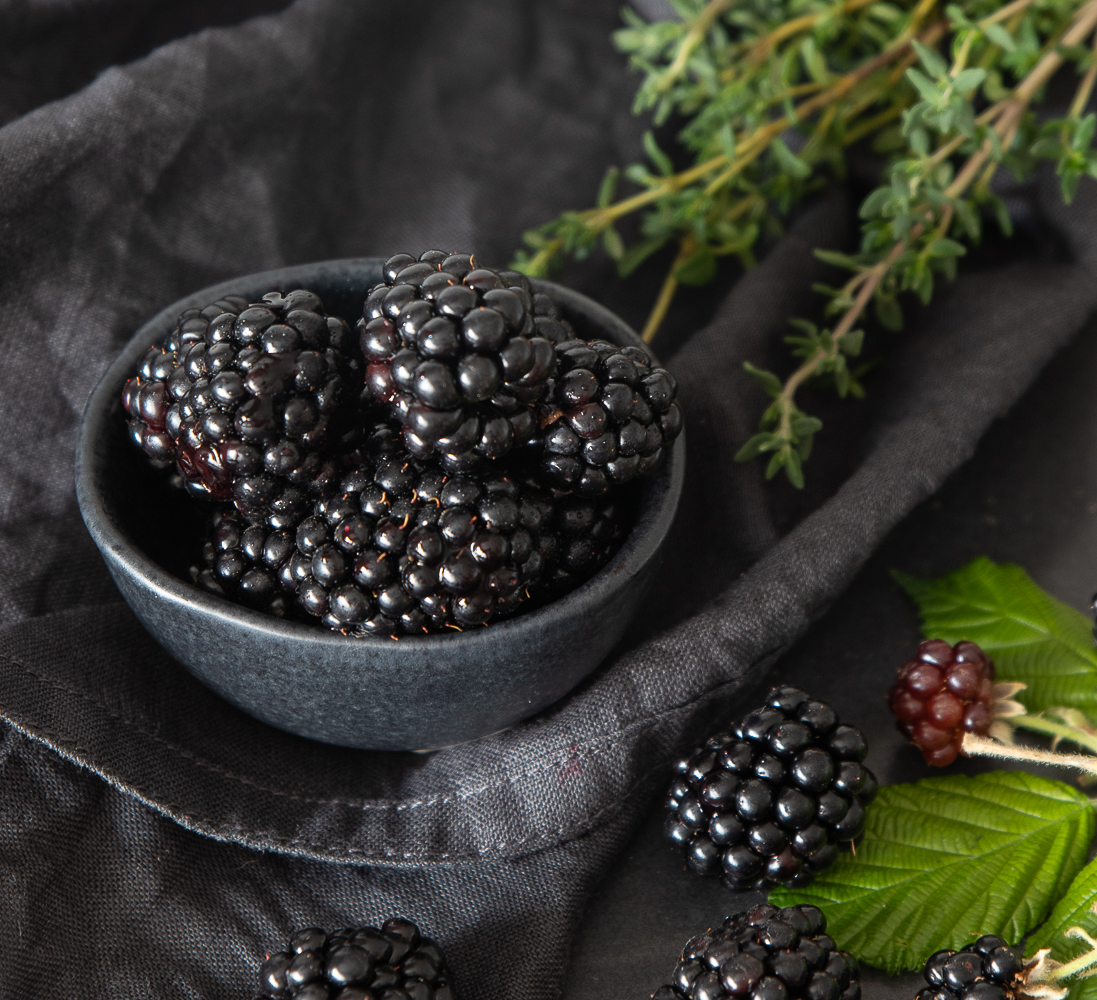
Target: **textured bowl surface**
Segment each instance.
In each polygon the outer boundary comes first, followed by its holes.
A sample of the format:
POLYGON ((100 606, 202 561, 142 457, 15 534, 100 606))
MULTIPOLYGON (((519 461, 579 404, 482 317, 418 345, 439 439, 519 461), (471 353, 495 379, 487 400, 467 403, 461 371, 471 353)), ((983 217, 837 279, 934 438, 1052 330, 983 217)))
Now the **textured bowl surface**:
MULTIPOLYGON (((380 259, 366 258, 303 265, 239 278, 198 292, 170 305, 140 328, 97 386, 87 405, 77 449, 76 484, 81 514, 125 601, 156 640, 194 676, 241 709, 270 724, 305 737, 350 747, 393 750, 433 748, 473 739, 512 725, 553 703, 586 677, 619 641, 650 584, 682 490, 685 456, 684 438, 679 439, 666 466, 642 492, 635 524, 620 551, 600 573, 575 591, 529 612, 482 628, 449 635, 356 640, 317 626, 277 620, 201 591, 179 577, 199 554, 178 549, 181 520, 193 522, 202 514, 146 465, 126 435, 120 401, 123 385, 148 347, 168 335, 183 309, 204 306, 229 293, 256 299, 267 291, 309 288, 321 296, 327 310, 355 323, 367 289, 380 280, 380 259)), ((638 336, 612 313, 575 292, 545 282, 580 335, 640 345, 638 336)))

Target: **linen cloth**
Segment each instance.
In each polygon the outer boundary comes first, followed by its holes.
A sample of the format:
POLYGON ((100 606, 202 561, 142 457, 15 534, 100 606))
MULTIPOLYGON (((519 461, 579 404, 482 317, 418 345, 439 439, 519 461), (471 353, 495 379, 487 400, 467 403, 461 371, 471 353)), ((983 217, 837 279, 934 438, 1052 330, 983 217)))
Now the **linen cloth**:
MULTIPOLYGON (((376 923, 395 913, 408 916, 444 945, 464 1000, 545 1000, 558 994, 582 905, 664 788, 671 758, 741 705, 738 696, 831 604, 889 530, 969 457, 990 421, 1009 407, 1097 306, 1097 193, 1085 182, 1068 210, 1046 174, 1010 194, 1021 238, 1003 252, 979 257, 884 349, 865 404, 814 402, 827 421, 802 495, 732 460, 765 403, 741 363, 781 364, 787 317, 812 310, 811 282, 825 275, 810 251, 849 240, 849 200, 841 191, 806 208, 752 272, 715 290, 723 299, 696 333, 683 312, 661 348, 682 389, 689 458, 686 491, 660 586, 627 643, 587 682, 549 711, 502 734, 427 755, 348 751, 289 736, 248 718, 204 689, 152 643, 120 600, 78 517, 72 485, 73 444, 84 400, 117 351, 142 320, 182 294, 224 278, 312 259, 464 247, 503 267, 524 230, 589 199, 606 165, 638 159, 644 122, 628 114, 634 82, 607 40, 618 19, 616 2, 411 2, 301 0, 276 13, 178 38, 33 111, 22 106, 84 81, 30 81, 0 133, 0 708, 0 925, 8 948, 0 985, 3 997, 232 998, 254 995, 258 962, 299 927, 376 923)), ((61 4, 0 2, 0 28, 30 14, 93 27, 58 38, 57 58, 94 48, 97 0, 61 4)), ((620 288, 596 264, 569 272, 580 287, 637 321, 654 294, 655 270, 620 288)), ((139 5, 102 4, 123 19, 139 5)))

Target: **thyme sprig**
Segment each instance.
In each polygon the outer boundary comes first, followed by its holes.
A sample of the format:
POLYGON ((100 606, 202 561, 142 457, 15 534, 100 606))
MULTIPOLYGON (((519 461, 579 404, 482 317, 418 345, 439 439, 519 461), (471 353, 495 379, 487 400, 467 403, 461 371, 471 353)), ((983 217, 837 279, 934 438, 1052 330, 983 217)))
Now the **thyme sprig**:
POLYGON ((803 466, 822 423, 799 408, 796 393, 807 383, 830 380, 840 396, 864 394, 852 362, 861 352, 866 311, 871 302, 876 322, 890 329, 902 327, 902 292, 930 301, 936 279, 954 277, 958 258, 980 239, 986 213, 1008 234, 1009 215, 990 183, 1002 164, 1023 177, 1041 157, 1055 160, 1067 202, 1084 176, 1097 177, 1096 115, 1084 113, 1097 81, 1097 0, 965 0, 945 6, 934 0, 672 0, 681 19, 648 23, 629 9, 614 41, 644 76, 633 107, 660 125, 675 114, 685 122, 677 137, 695 163, 678 171, 649 130, 643 139, 648 161, 606 171, 594 208, 567 213, 524 236, 528 249, 518 253, 514 265, 534 276, 545 276, 566 254, 582 260, 600 244, 624 277, 668 244, 678 247, 644 328, 644 339, 653 340, 680 286, 704 284, 715 276, 717 258, 736 254, 749 267, 762 232, 776 232, 793 206, 845 174, 846 149, 863 141, 888 158, 882 182, 861 204, 862 240, 856 255, 819 251, 821 260, 852 272, 841 287, 815 286, 827 299, 823 315, 838 317, 832 328, 797 318, 788 341, 799 363, 788 377, 746 366, 773 400, 761 416, 759 432, 736 455, 741 461, 768 455, 767 477, 783 470, 794 485, 803 486, 803 466), (1081 76, 1067 116, 1039 125, 1032 112, 1052 75, 1067 63, 1081 76), (621 179, 637 190, 618 198, 621 179))

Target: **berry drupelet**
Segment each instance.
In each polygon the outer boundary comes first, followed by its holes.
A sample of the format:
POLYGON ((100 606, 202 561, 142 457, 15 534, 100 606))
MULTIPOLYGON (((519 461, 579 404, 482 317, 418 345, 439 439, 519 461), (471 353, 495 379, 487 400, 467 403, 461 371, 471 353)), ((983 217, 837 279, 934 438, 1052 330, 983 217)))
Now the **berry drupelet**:
POLYGON ((666 370, 655 366, 646 352, 637 347, 616 345, 599 339, 589 342, 573 340, 556 344, 557 375, 549 384, 545 398, 538 408, 542 449, 541 477, 552 486, 590 496, 606 495, 612 486, 655 472, 661 465, 670 446, 682 430, 682 414, 675 400, 678 386, 666 370))
POLYGON ((409 920, 394 918, 386 921, 380 929, 370 927, 341 929, 328 933, 315 927, 294 933, 285 950, 268 955, 260 970, 260 988, 262 996, 274 1000, 454 1000, 451 978, 442 950, 409 920))
POLYGON ((344 320, 326 314, 317 295, 299 289, 283 295, 274 291, 255 304, 233 295, 202 309, 186 310, 166 343, 150 348, 122 393, 133 439, 157 467, 166 468, 174 464, 188 492, 217 500, 231 500, 243 514, 267 517, 273 527, 286 527, 299 518, 310 496, 328 492, 337 473, 331 455, 356 432, 348 422, 353 397, 348 385, 361 376, 352 336, 344 320))
POLYGON ((899 730, 918 747, 929 764, 939 766, 951 764, 960 752, 965 733, 985 735, 993 722, 993 692, 995 672, 993 663, 975 643, 962 641, 953 646, 940 639, 922 641, 915 657, 899 667, 896 684, 889 691, 889 706, 896 717, 899 730))
POLYGON ((533 410, 556 366, 552 341, 538 334, 528 280, 515 272, 502 273, 481 267, 473 255, 431 250, 416 258, 404 253, 389 258, 383 266, 384 281, 369 292, 358 329, 367 365, 363 405, 382 405, 403 427, 407 448, 418 459, 436 454, 448 472, 470 471, 488 460, 500 458, 531 440, 537 431, 533 410))
POLYGON ((776 884, 803 885, 835 860, 838 844, 855 840, 863 831, 866 807, 877 791, 876 777, 862 764, 868 749, 863 735, 854 727, 841 724, 835 710, 794 687, 774 688, 764 706, 746 716, 726 734, 717 736, 677 764, 668 802, 667 837, 685 850, 688 866, 701 873, 723 872, 725 883, 734 890, 763 889, 776 884))
POLYGON ((1023 962, 1019 954, 1002 938, 992 935, 986 935, 959 951, 941 950, 932 955, 925 964, 923 974, 929 986, 917 993, 917 1000, 1013 1000, 1023 986, 1023 962))
POLYGON ((658 990, 652 1000, 861 1000, 858 963, 848 953, 837 950, 834 941, 825 933, 826 923, 823 913, 816 907, 804 905, 782 908, 763 903, 742 915, 727 918, 722 927, 698 935, 686 945, 674 971, 672 984, 658 990))

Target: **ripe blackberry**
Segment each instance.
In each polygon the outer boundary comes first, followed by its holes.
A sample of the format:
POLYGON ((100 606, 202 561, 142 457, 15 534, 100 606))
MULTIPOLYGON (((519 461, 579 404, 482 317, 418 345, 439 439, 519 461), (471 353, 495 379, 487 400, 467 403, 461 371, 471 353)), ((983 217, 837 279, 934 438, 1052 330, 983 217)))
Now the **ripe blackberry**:
POLYGON ((451 976, 439 944, 422 935, 415 923, 405 919, 391 918, 378 929, 370 927, 340 929, 329 933, 317 928, 307 928, 294 934, 284 951, 269 954, 260 969, 260 988, 262 996, 274 1000, 454 1000, 451 976))
POLYGON ((724 881, 731 889, 768 888, 777 883, 802 885, 834 861, 838 844, 854 840, 864 831, 865 807, 877 793, 876 777, 862 764, 868 747, 859 729, 841 724, 832 707, 791 686, 773 689, 764 705, 678 763, 668 799, 667 838, 684 848, 689 866, 702 874, 723 871, 724 881))
POLYGON ((403 426, 407 448, 417 458, 437 454, 448 472, 473 470, 486 459, 498 459, 534 438, 536 425, 532 407, 542 396, 556 365, 552 341, 538 335, 528 280, 515 272, 504 274, 480 266, 474 256, 431 250, 416 259, 404 253, 389 258, 384 265, 384 281, 369 292, 358 328, 366 363, 364 405, 383 404, 403 426))
POLYGON ((349 381, 359 377, 352 336, 344 320, 326 314, 317 295, 299 289, 284 296, 274 291, 255 304, 231 295, 201 310, 186 310, 166 343, 150 348, 122 393, 133 439, 157 467, 166 468, 174 464, 188 493, 231 501, 245 514, 269 517, 273 527, 284 527, 300 515, 310 494, 322 494, 332 486, 336 468, 328 456, 355 431, 346 425, 349 381))
POLYGON ((211 519, 209 537, 203 548, 204 568, 192 567, 191 580, 204 590, 248 607, 282 618, 292 616, 292 606, 278 580, 278 570, 294 548, 294 531, 290 529, 272 529, 262 523, 250 524, 236 512, 229 510, 216 512, 211 519))
POLYGON ((986 935, 959 951, 941 950, 932 955, 925 964, 923 974, 929 986, 918 993, 916 1000, 1011 1000, 1019 994, 1023 985, 1023 959, 1003 938, 992 935, 986 935))
POLYGON ((359 634, 413 634, 481 624, 512 611, 529 597, 529 589, 538 583, 559 546, 551 529, 555 511, 551 495, 536 486, 497 473, 448 476, 435 465, 421 463, 402 455, 384 455, 347 474, 336 493, 315 503, 312 514, 297 527, 294 550, 279 568, 279 579, 304 611, 334 629, 359 634))
POLYGON ((898 670, 897 681, 888 694, 890 708, 896 717, 899 730, 918 747, 929 765, 944 766, 952 763, 959 753, 965 732, 985 736, 993 720, 993 691, 995 671, 993 663, 975 643, 962 641, 953 646, 941 639, 930 639, 920 644, 915 658, 907 661, 898 670))
POLYGON ((825 933, 826 923, 823 913, 815 906, 803 905, 780 908, 764 903, 741 915, 727 918, 722 927, 698 935, 686 945, 675 968, 671 985, 664 986, 654 994, 653 1000, 845 1000, 861 1000, 858 964, 850 954, 837 950, 834 940, 825 933))
POLYGON ((682 429, 682 414, 675 400, 677 385, 666 370, 653 365, 649 356, 640 347, 623 347, 601 340, 588 341, 572 340, 556 344, 557 375, 549 384, 545 398, 538 408, 542 449, 541 477, 552 486, 590 496, 606 495, 612 486, 655 472, 661 465, 671 445, 682 429))

